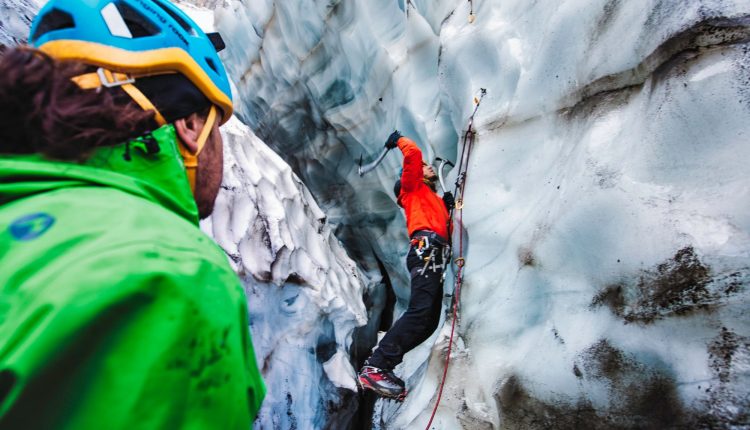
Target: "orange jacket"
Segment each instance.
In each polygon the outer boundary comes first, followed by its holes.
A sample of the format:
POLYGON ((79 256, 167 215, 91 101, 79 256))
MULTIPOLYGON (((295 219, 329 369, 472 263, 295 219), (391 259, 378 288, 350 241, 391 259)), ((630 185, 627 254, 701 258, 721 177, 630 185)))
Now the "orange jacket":
POLYGON ((449 214, 442 199, 423 181, 422 152, 413 141, 405 137, 401 137, 398 141, 397 145, 404 155, 403 170, 401 177, 401 190, 398 197, 398 203, 405 209, 408 233, 410 237, 416 230, 431 230, 447 240, 449 236, 447 223, 449 218, 449 214))

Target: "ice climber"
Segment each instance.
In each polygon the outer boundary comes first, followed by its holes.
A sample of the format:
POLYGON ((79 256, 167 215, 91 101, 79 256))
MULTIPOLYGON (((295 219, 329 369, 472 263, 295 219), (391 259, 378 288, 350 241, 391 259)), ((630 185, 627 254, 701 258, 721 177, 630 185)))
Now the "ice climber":
POLYGON ((454 197, 448 192, 441 198, 436 193, 437 175, 432 167, 423 161, 421 151, 413 141, 394 131, 384 144, 388 148, 399 147, 404 157, 402 173, 394 188, 398 203, 405 211, 408 234, 411 239, 406 261, 411 279, 411 292, 407 310, 386 333, 373 353, 366 361, 358 376, 359 385, 385 397, 403 399, 406 393, 404 382, 393 373, 393 369, 401 362, 405 354, 430 337, 438 326, 442 303, 444 262, 448 260, 449 210, 454 206, 454 197))
POLYGON ((28 47, 5 48, 0 55, 0 349, 0 429, 249 429, 266 391, 256 365, 242 286, 219 247, 198 229, 198 219, 211 214, 222 176, 222 140, 218 126, 232 116, 230 84, 216 50, 224 46, 219 36, 204 34, 190 18, 166 0, 52 0, 41 9, 32 26, 28 47))

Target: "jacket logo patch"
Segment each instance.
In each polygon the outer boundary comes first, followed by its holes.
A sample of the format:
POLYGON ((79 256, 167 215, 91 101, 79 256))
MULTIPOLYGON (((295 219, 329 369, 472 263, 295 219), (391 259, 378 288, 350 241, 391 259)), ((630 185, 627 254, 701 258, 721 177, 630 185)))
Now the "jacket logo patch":
POLYGON ((55 223, 55 218, 48 214, 44 213, 36 213, 34 214, 26 215, 15 220, 9 227, 10 234, 16 239, 22 241, 31 240, 37 238, 45 233, 55 223))

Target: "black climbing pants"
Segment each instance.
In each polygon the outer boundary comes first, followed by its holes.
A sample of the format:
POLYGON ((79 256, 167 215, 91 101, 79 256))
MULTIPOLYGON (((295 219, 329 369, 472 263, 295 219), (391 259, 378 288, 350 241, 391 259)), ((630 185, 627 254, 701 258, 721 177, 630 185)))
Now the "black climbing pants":
MULTIPOLYGON (((391 370, 402 361, 404 355, 430 337, 437 327, 439 323, 443 292, 442 279, 443 269, 438 268, 434 271, 431 262, 421 275, 425 265, 424 257, 430 254, 430 248, 421 256, 417 256, 417 245, 412 245, 406 259, 411 278, 411 293, 408 307, 405 312, 387 332, 380 342, 378 347, 367 361, 369 365, 383 369, 391 370)), ((442 246, 432 245, 436 251, 434 255, 437 265, 442 264, 442 246)))

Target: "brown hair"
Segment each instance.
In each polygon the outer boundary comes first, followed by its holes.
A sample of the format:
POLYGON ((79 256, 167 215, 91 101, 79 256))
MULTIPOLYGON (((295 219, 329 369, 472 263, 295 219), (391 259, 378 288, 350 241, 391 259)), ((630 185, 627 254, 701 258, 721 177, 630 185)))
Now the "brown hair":
POLYGON ((0 49, 0 154, 26 154, 39 153, 51 158, 74 161, 82 161, 97 147, 114 145, 143 134, 154 128, 153 112, 142 111, 120 88, 103 88, 99 90, 81 90, 70 78, 92 70, 88 66, 75 62, 59 62, 40 51, 27 47, 17 47, 0 49))

